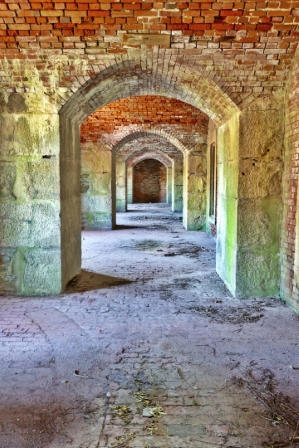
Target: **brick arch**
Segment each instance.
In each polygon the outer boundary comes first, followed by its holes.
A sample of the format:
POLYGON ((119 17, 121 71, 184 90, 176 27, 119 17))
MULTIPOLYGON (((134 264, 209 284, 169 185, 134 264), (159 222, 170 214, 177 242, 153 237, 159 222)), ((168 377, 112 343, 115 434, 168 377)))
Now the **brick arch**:
POLYGON ((81 124, 84 119, 103 106, 120 99, 133 96, 154 94, 178 99, 200 109, 210 117, 217 125, 221 125, 240 110, 229 97, 214 81, 197 69, 179 65, 171 68, 166 74, 159 66, 157 60, 153 61, 147 65, 142 60, 126 60, 105 69, 91 78, 75 93, 71 96, 60 110, 60 114, 81 124))
POLYGON ((140 139, 146 137, 153 136, 157 137, 163 143, 167 142, 177 149, 183 154, 187 153, 188 151, 185 145, 171 133, 160 129, 156 130, 155 128, 151 130, 145 131, 141 130, 137 132, 131 133, 126 136, 115 145, 112 152, 117 152, 125 145, 135 140, 140 139))
MULTIPOLYGON (((221 125, 240 111, 224 91, 220 89, 215 82, 194 69, 180 65, 171 65, 170 72, 164 72, 169 63, 158 65, 158 60, 141 60, 128 60, 120 62, 105 69, 90 79, 75 93, 71 96, 60 110, 60 155, 61 231, 61 268, 62 288, 76 275, 81 266, 81 223, 80 178, 80 125, 88 116, 101 107, 119 99, 133 96, 154 94, 177 99, 196 107, 208 115, 217 125, 221 125)), ((112 216, 116 215, 112 210, 112 216)))
POLYGON ((148 159, 154 159, 161 162, 162 164, 168 168, 172 168, 172 160, 170 157, 165 154, 159 152, 147 151, 140 151, 140 152, 133 154, 126 160, 128 165, 129 166, 133 167, 134 166, 141 161, 148 159))

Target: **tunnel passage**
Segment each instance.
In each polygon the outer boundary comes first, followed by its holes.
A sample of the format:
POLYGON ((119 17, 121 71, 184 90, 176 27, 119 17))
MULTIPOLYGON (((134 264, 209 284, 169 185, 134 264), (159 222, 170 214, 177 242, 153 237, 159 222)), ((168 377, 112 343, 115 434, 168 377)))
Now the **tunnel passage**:
POLYGON ((166 193, 167 171, 165 166, 157 160, 153 159, 146 159, 136 164, 133 169, 133 203, 157 203, 166 202, 166 193))

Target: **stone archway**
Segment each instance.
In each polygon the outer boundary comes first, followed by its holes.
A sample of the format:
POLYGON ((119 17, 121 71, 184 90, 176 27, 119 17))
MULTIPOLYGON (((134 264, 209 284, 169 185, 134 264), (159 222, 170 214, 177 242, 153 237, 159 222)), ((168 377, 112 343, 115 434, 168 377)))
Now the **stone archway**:
MULTIPOLYGON (((127 96, 142 94, 153 94, 162 95, 179 99, 201 109, 220 126, 238 112, 238 108, 220 88, 210 79, 197 72, 193 72, 194 83, 186 83, 186 78, 192 71, 186 67, 184 72, 178 73, 176 80, 171 80, 158 69, 141 69, 137 61, 125 61, 115 66, 110 67, 91 79, 69 99, 60 111, 61 147, 61 202, 62 288, 66 285, 70 279, 74 277, 80 268, 81 262, 80 233, 81 229, 80 217, 80 187, 79 183, 80 169, 80 149, 79 126, 86 117, 97 109, 108 103, 127 96)), ((199 187, 196 171, 201 170, 204 165, 203 161, 198 160, 196 148, 184 155, 184 176, 189 179, 192 188, 200 188, 201 192, 205 187, 202 183, 199 187)), ((198 218, 197 213, 189 218, 187 210, 192 207, 196 210, 196 196, 190 196, 190 205, 185 206, 184 220, 186 228, 193 229, 192 225, 188 227, 188 222, 196 222, 198 218)), ((232 219, 236 219, 236 210, 232 219)), ((187 198, 187 188, 184 193, 187 198)), ((236 251, 235 247, 229 250, 236 251)), ((225 235, 221 237, 225 240, 225 235)), ((113 178, 112 185, 115 183, 113 178)))

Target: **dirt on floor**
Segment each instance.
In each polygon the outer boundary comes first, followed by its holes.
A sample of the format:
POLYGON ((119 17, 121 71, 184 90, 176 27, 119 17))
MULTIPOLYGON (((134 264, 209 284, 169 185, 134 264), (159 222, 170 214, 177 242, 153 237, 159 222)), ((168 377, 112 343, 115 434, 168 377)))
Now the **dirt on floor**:
POLYGON ((56 297, 1 297, 0 367, 0 448, 217 448, 299 447, 299 318, 276 297, 243 299, 234 299, 215 271, 215 239, 202 232, 187 232, 183 229, 181 215, 172 212, 166 204, 138 204, 131 207, 131 212, 118 214, 116 231, 86 231, 82 233, 83 253, 82 273, 70 283, 64 294, 56 297))

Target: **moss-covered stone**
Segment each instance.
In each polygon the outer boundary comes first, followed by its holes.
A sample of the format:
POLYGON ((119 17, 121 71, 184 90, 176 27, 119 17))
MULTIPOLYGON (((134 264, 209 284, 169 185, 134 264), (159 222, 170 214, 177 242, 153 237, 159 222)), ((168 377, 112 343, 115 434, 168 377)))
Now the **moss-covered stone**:
POLYGON ((19 93, 11 93, 8 98, 7 108, 8 112, 13 113, 22 113, 26 112, 28 108, 27 107, 24 96, 19 93))
POLYGON ((247 249, 239 249, 237 256, 237 262, 238 268, 237 279, 236 296, 239 297, 269 297, 277 294, 279 290, 279 258, 280 260, 279 254, 275 254, 271 252, 265 252, 262 247, 260 250, 251 251, 247 249))
POLYGON ((85 225, 85 230, 111 230, 112 228, 112 213, 101 213, 97 212, 89 213, 84 212, 82 217, 84 221, 85 225))
POLYGON ((5 114, 0 117, 0 137, 1 141, 0 152, 1 155, 53 155, 59 153, 59 122, 58 115, 35 115, 23 114, 19 115, 15 114, 5 114))

